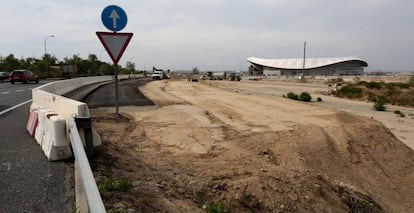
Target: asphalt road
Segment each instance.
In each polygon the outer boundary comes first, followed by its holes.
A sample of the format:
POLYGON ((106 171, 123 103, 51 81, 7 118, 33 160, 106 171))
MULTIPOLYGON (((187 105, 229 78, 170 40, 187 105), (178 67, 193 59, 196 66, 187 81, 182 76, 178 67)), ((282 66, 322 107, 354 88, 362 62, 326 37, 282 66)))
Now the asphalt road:
MULTIPOLYGON (((108 82, 104 84, 90 85, 86 86, 67 94, 64 96, 87 103, 90 109, 101 107, 115 107, 115 84, 112 82, 108 82), (85 95, 78 95, 83 94, 85 95)), ((135 79, 123 80, 118 82, 118 96, 119 106, 138 106, 155 105, 152 101, 148 99, 138 90, 138 86, 145 84, 152 80, 148 78, 141 78, 139 79, 135 79)))
POLYGON ((6 109, 31 99, 32 94, 31 93, 31 89, 37 87, 42 84, 26 84, 16 83, 13 85, 8 82, 9 81, 3 81, 5 82, 0 81, 0 112, 6 109))
POLYGON ((0 83, 0 212, 70 212, 72 207, 66 195, 66 187, 65 182, 66 168, 64 162, 48 162, 40 147, 28 133, 26 129, 26 125, 29 113, 30 102, 7 112, 5 110, 24 102, 31 100, 31 89, 46 83, 41 81, 41 84, 23 84, 17 83, 13 85, 9 83, 5 82, 0 83))
MULTIPOLYGON (((71 174, 66 168, 65 162, 51 162, 47 160, 40 147, 28 133, 26 129, 26 125, 29 113, 30 101, 32 97, 31 90, 47 82, 41 80, 40 84, 23 84, 17 83, 13 85, 7 82, 0 82, 0 212, 71 212, 73 205, 67 189, 68 183, 64 183, 71 174), (22 105, 9 111, 8 109, 20 104, 22 105)), ((112 107, 115 105, 115 94, 114 83, 109 83, 105 84, 97 84, 84 87, 67 95, 76 97, 89 104, 91 108, 107 106, 112 107)), ((138 86, 150 81, 150 79, 135 79, 119 81, 119 106, 136 105, 153 105, 153 102, 149 100, 139 92, 138 86)))

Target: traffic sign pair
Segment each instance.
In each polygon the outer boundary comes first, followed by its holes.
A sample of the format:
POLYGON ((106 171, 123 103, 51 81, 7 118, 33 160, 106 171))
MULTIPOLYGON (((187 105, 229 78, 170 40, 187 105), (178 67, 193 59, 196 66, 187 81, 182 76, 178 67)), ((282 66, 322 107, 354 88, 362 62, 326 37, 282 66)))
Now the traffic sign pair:
POLYGON ((102 12, 101 17, 102 22, 106 28, 113 32, 96 32, 96 34, 111 58, 114 64, 117 65, 122 56, 132 37, 134 33, 116 33, 121 30, 126 26, 127 22, 127 16, 125 12, 121 7, 114 5, 110 5, 105 8, 102 12))

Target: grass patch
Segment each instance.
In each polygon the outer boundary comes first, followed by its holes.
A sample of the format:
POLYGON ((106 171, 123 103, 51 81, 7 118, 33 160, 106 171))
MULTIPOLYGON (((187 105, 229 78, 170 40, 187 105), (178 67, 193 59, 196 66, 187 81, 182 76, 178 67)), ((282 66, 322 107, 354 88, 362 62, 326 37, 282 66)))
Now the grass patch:
POLYGON ((206 207, 207 207, 206 209, 207 213, 224 213, 225 211, 225 205, 222 203, 210 203, 212 204, 207 204, 206 207))
POLYGON ((99 191, 103 192, 106 191, 120 191, 127 192, 131 189, 133 185, 132 185, 131 181, 130 181, 126 179, 115 179, 114 177, 110 177, 106 179, 100 184, 98 186, 99 191))

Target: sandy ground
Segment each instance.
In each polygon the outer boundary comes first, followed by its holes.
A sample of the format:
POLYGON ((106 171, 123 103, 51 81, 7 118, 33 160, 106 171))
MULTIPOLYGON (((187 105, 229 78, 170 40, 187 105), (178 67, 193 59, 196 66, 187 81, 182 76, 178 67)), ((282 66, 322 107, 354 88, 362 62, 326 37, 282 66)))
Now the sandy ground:
MULTIPOLYGON (((398 106, 387 105, 387 112, 383 112, 372 110, 373 103, 346 99, 337 98, 332 96, 325 96, 320 94, 329 88, 327 85, 320 83, 316 84, 306 83, 291 83, 278 81, 244 82, 244 84, 238 84, 234 82, 223 81, 225 82, 210 82, 209 84, 231 91, 237 91, 245 93, 258 95, 262 94, 276 96, 281 96, 285 95, 289 92, 294 92, 298 94, 305 91, 309 92, 315 101, 317 97, 321 97, 323 101, 321 102, 314 102, 311 104, 341 110, 364 116, 369 118, 373 118, 381 122, 388 128, 403 142, 414 150, 414 108, 398 106), (393 113, 394 110, 399 110, 408 116, 403 118, 393 113)), ((385 81, 384 79, 378 77, 380 80, 385 81)), ((405 82, 408 79, 404 78, 405 82)))
MULTIPOLYGON (((108 113, 108 109, 93 110, 94 128, 102 135, 104 144, 98 150, 94 165, 98 183, 109 176, 131 180, 134 188, 128 192, 111 191, 102 193, 108 209, 125 210, 139 212, 205 212, 208 207, 218 203, 224 204, 227 212, 414 212, 414 153, 408 146, 413 147, 413 115, 401 119, 391 112, 374 112, 370 103, 357 102, 319 95, 327 86, 319 84, 300 84, 269 81, 249 82, 208 81, 195 83, 184 81, 154 81, 140 88, 141 92, 156 103, 157 107, 123 107, 121 117, 108 113), (324 101, 306 104, 280 97, 290 91, 298 93, 308 90, 314 98, 320 96, 324 101)), ((396 107, 407 114, 414 113, 413 109, 396 107)))

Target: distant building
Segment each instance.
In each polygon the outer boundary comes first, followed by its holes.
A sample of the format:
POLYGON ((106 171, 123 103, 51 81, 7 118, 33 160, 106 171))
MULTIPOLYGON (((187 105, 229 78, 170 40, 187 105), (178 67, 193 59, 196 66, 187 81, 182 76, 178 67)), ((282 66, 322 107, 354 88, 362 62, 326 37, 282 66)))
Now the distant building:
POLYGON ((246 59, 251 64, 249 68, 249 75, 282 76, 294 76, 298 75, 311 76, 320 75, 324 76, 353 75, 359 75, 363 74, 364 68, 368 66, 368 63, 360 58, 352 57, 324 58, 305 58, 305 61, 303 58, 285 59, 263 59, 254 57, 250 57, 246 59))

